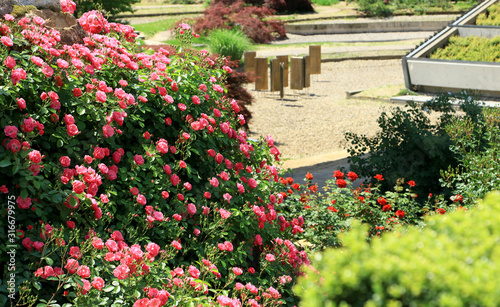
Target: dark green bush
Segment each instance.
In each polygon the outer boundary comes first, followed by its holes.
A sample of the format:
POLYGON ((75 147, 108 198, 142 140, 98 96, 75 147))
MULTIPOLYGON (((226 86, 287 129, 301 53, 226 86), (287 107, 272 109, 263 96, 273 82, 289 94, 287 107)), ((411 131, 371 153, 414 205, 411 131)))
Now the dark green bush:
POLYGON ((483 119, 477 122, 475 122, 469 118, 458 119, 449 124, 446 128, 447 133, 451 137, 453 144, 450 149, 454 153, 460 157, 458 167, 454 168, 450 168, 442 173, 443 177, 442 184, 445 186, 453 189, 454 194, 462 196, 463 203, 467 205, 471 205, 475 203, 477 199, 481 198, 487 193, 491 191, 500 189, 500 158, 499 154, 500 148, 500 109, 485 109, 483 113, 483 119))
MULTIPOLYGON (((440 170, 450 166, 454 168, 457 164, 456 156, 449 148, 452 143, 445 129, 446 125, 456 116, 450 100, 452 97, 448 95, 442 95, 427 103, 420 105, 411 103, 405 108, 396 107, 389 113, 383 112, 377 121, 381 130, 375 137, 369 137, 352 133, 346 133, 346 138, 349 145, 348 151, 350 155, 348 159, 352 170, 362 177, 370 178, 375 174, 382 174, 385 179, 382 183, 382 189, 386 190, 394 186, 399 178, 403 177, 409 180, 413 180, 417 183, 413 190, 421 200, 427 199, 427 193, 439 194, 444 192, 439 182, 440 170), (429 117, 430 111, 439 112, 439 118, 434 124, 429 117)), ((476 121, 481 112, 473 99, 465 99, 460 102, 460 107, 471 120, 476 121)))
POLYGON ((404 228, 375 239, 370 244, 365 241, 367 226, 355 227, 343 236, 344 249, 331 249, 322 254, 316 254, 314 268, 306 268, 306 276, 301 278, 295 289, 302 299, 300 307, 335 306, 500 306, 500 266, 498 262, 500 258, 500 250, 498 242, 500 235, 500 193, 496 192, 485 199, 478 207, 466 212, 460 210, 444 217, 438 215, 427 219, 427 229, 404 228))

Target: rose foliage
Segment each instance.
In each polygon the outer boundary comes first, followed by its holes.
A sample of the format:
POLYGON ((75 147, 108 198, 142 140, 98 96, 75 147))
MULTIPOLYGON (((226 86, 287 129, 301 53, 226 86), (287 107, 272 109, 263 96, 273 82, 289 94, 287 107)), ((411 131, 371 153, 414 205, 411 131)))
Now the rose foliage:
POLYGON ((452 196, 450 200, 445 200, 443 195, 428 194, 419 198, 426 198, 418 203, 419 196, 414 192, 419 183, 412 180, 398 179, 392 191, 383 191, 381 183, 386 180, 380 173, 373 177, 375 184, 361 184, 357 174, 351 171, 346 173, 336 170, 333 174, 333 178, 326 181, 326 185, 321 192, 312 174, 307 173, 304 184, 295 183, 291 177, 279 179, 281 183, 287 187, 287 192, 282 192, 285 199, 286 211, 284 216, 293 220, 293 216, 301 216, 304 220, 303 231, 298 234, 299 238, 307 242, 310 250, 319 251, 329 247, 341 247, 341 235, 350 229, 353 222, 360 222, 368 226, 365 239, 369 241, 373 238, 394 230, 401 226, 415 226, 421 228, 426 228, 425 216, 434 215, 442 215, 462 205, 461 195, 452 196))
POLYGON ((0 214, 0 234, 14 245, 15 268, 7 265, 12 259, 5 245, 1 245, 2 281, 0 305, 9 301, 14 305, 50 304, 148 306, 188 306, 192 305, 255 306, 292 305, 291 284, 298 274, 300 264, 308 262, 306 253, 299 251, 292 241, 303 223, 295 223, 282 217, 283 199, 277 169, 274 165, 280 154, 271 137, 257 141, 249 140, 244 132, 234 130, 245 122, 235 102, 226 98, 224 84, 227 72, 223 59, 212 59, 207 52, 180 52, 173 55, 165 50, 138 52, 131 27, 107 22, 98 11, 83 14, 79 21, 88 34, 83 42, 69 46, 59 44, 59 33, 45 28, 43 19, 37 17, 16 19, 6 14, 0 25, 0 103, 1 107, 0 186, 3 209, 0 214), (8 283, 11 273, 15 275, 14 284, 8 283))

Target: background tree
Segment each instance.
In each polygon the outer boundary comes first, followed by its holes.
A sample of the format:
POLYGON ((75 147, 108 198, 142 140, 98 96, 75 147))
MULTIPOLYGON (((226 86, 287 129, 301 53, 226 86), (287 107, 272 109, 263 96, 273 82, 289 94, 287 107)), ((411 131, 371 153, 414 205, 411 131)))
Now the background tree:
MULTIPOLYGON (((257 6, 264 6, 270 8, 274 10, 278 13, 291 12, 314 12, 312 5, 310 0, 244 0, 245 3, 250 5, 257 6)), ((222 3, 226 5, 230 5, 235 1, 229 0, 214 0, 211 2, 215 4, 222 3)))
POLYGON ((123 12, 132 12, 133 10, 132 5, 141 1, 139 0, 73 0, 76 4, 76 9, 75 13, 78 18, 84 13, 88 11, 97 9, 108 14, 112 16, 116 15, 123 12))

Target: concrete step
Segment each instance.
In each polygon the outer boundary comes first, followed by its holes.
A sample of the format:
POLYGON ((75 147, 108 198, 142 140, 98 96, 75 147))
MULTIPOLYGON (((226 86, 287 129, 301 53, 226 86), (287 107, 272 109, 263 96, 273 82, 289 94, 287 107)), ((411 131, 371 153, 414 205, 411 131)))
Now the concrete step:
POLYGON ((285 29, 287 33, 306 35, 333 34, 372 33, 397 32, 430 31, 438 31, 452 23, 460 15, 441 15, 439 16, 413 16, 410 18, 407 16, 397 16, 389 18, 379 19, 334 20, 329 21, 291 24, 286 24, 285 29))

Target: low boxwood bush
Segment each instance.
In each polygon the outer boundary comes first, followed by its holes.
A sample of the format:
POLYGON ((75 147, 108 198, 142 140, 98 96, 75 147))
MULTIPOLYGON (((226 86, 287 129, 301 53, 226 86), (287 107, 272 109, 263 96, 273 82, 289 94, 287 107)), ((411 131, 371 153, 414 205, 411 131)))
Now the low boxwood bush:
POLYGON ((331 249, 314 256, 315 261, 313 267, 305 269, 306 276, 299 279, 298 285, 294 288, 301 297, 301 307, 331 306, 498 306, 500 302, 500 291, 497 285, 500 283, 500 252, 498 241, 500 234, 500 193, 496 192, 488 196, 475 208, 468 211, 460 209, 453 213, 443 216, 437 215, 426 220, 428 227, 423 230, 415 228, 401 228, 395 232, 389 233, 368 243, 364 239, 369 227, 356 225, 347 233, 342 235, 343 249, 331 249))
POLYGON ((178 38, 185 46, 172 53, 162 47, 157 51, 139 49, 131 27, 108 22, 98 10, 83 14, 79 21, 89 36, 74 45, 60 45, 58 31, 47 29, 40 17, 14 19, 10 14, 0 21, 0 125, 2 130, 0 152, 0 194, 6 209, 0 212, 0 236, 9 239, 9 244, 0 245, 1 278, 0 305, 29 306, 39 303, 43 306, 68 303, 77 306, 104 305, 125 306, 203 306, 256 303, 269 306, 295 304, 290 288, 301 264, 308 262, 307 254, 295 247, 292 226, 283 227, 281 186, 275 164, 280 154, 271 137, 251 141, 245 132, 235 130, 246 122, 236 102, 226 97, 224 86, 229 68, 223 59, 213 57, 206 51, 193 51, 186 48, 194 33, 185 23, 177 29, 178 38))
POLYGON ((237 29, 233 29, 229 30, 225 29, 215 29, 209 33, 208 40, 211 53, 212 52, 226 57, 230 57, 231 60, 241 60, 243 53, 251 47, 252 43, 244 33, 237 29))

